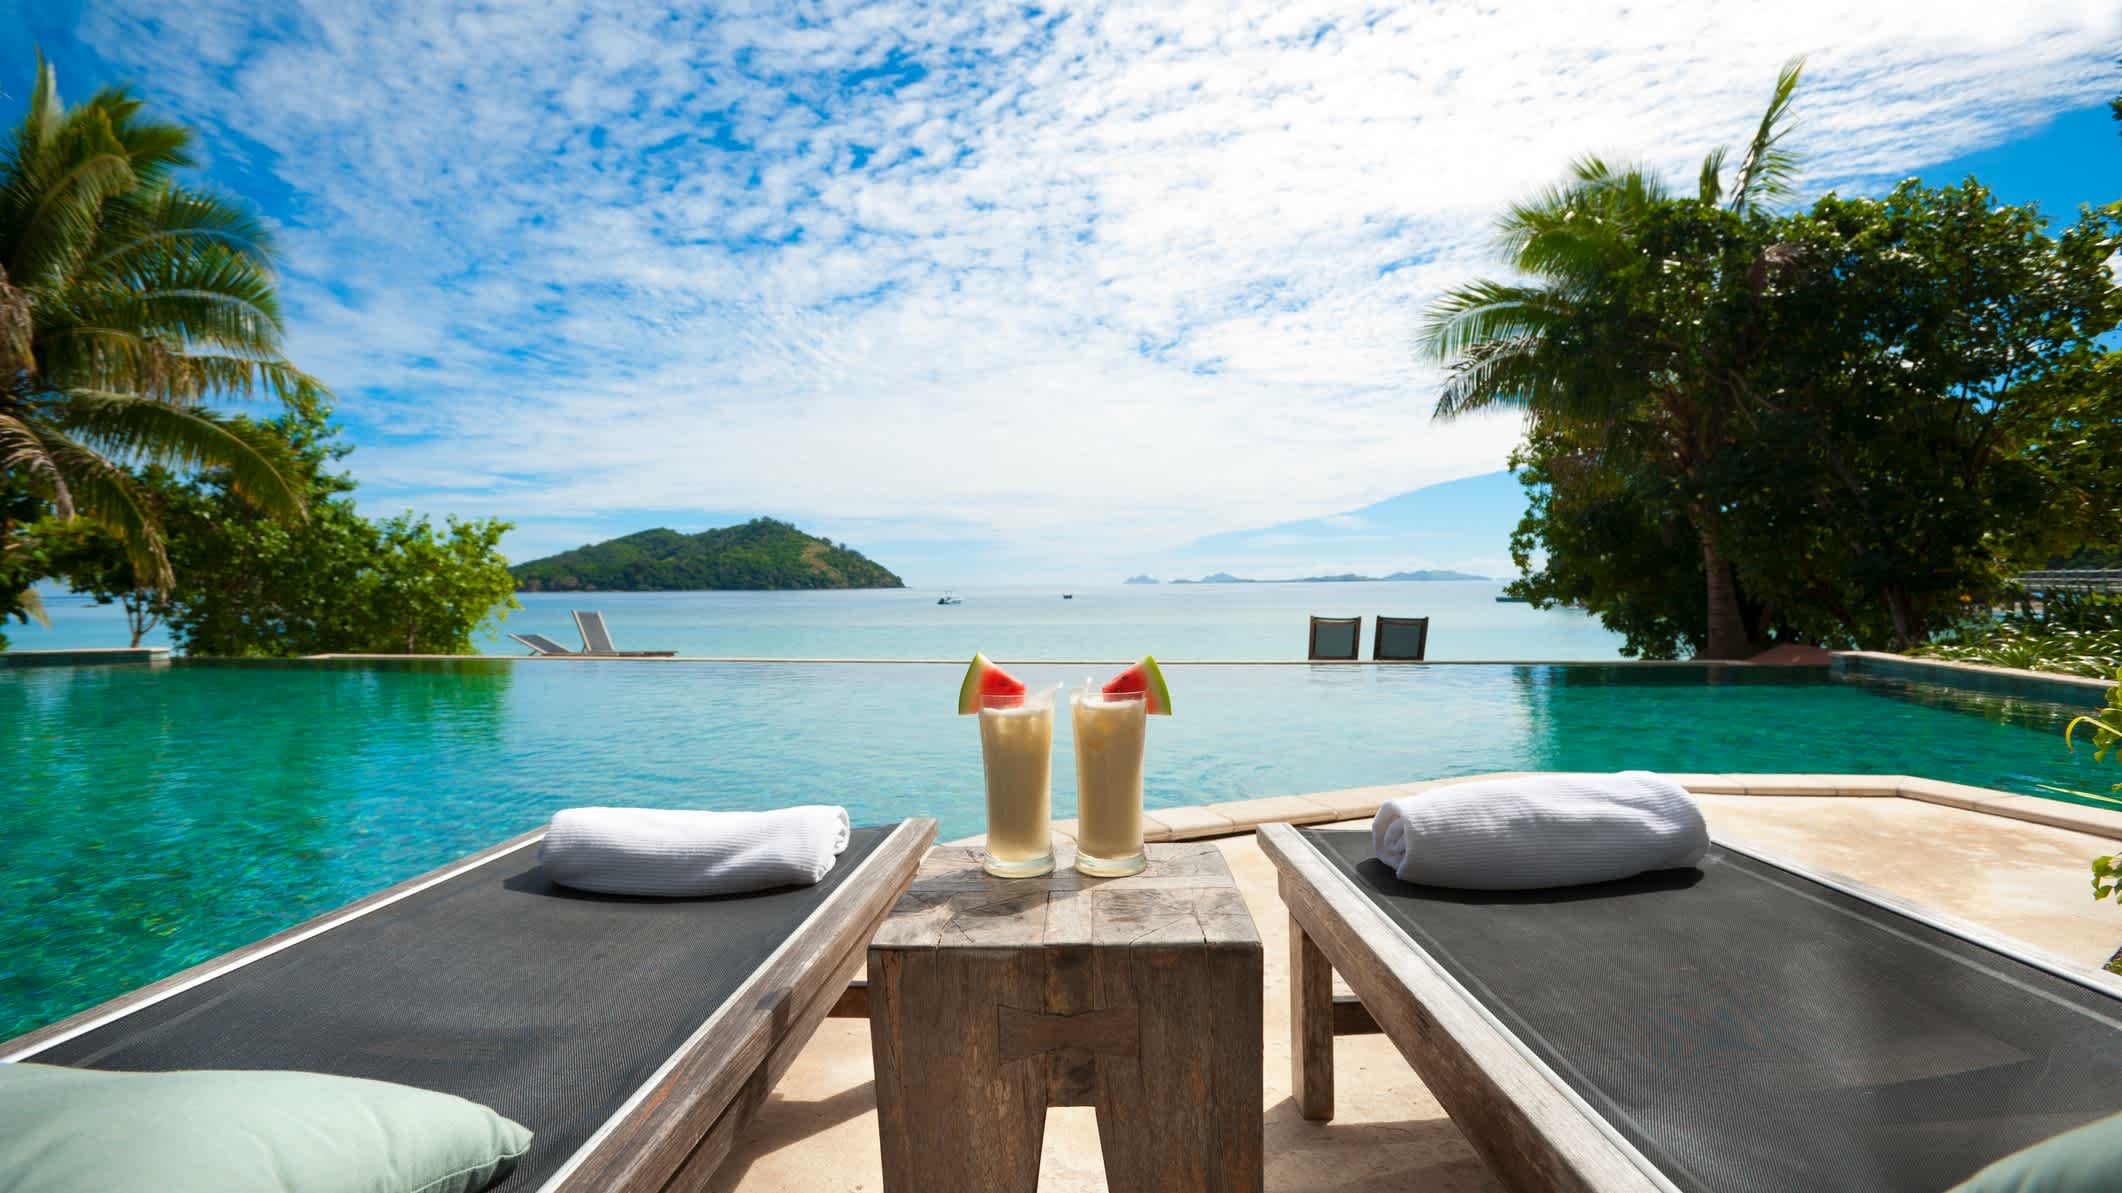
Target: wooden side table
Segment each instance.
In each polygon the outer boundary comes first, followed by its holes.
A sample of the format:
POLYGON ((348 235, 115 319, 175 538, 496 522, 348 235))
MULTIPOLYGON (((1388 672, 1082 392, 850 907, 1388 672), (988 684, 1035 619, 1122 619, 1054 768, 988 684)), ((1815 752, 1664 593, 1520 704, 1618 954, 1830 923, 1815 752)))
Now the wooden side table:
POLYGON ((890 1193, 1035 1190, 1046 1111, 1055 1104, 1095 1106, 1108 1185, 1115 1192, 1257 1193, 1262 1187, 1262 945, 1221 853, 1211 844, 1148 845, 1148 869, 1118 880, 1084 878, 1066 866, 1038 879, 1001 880, 981 871, 978 848, 937 847, 877 935, 868 953, 869 999, 885 1189, 890 1193))

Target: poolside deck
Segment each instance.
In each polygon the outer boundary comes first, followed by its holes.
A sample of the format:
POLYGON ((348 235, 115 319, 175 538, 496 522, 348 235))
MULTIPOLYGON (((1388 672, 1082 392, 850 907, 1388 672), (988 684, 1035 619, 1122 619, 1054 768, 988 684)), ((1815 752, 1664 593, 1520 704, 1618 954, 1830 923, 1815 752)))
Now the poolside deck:
MULTIPOLYGON (((2078 822, 2087 832, 2013 818, 2002 807, 1981 811, 1926 799, 1888 795, 1773 795, 1704 792, 1701 796, 1713 833, 1878 887, 2088 966, 2099 966, 2122 942, 2122 908, 2090 899, 2088 862, 2122 842, 2122 817, 2100 812, 2078 822)), ((1287 921, 1276 894, 1274 871, 1247 830, 1218 839, 1266 943, 1264 1090, 1268 1190, 1352 1193, 1419 1188, 1445 1193, 1498 1188, 1456 1129, 1385 1036, 1337 1038, 1337 1119, 1328 1125, 1302 1121, 1289 1095, 1287 921)), ((882 1188, 867 1024, 859 1020, 829 1020, 797 1059, 710 1187, 728 1193, 814 1193, 882 1188)), ((1053 1110, 1045 1139, 1039 1189, 1055 1193, 1106 1189, 1091 1110, 1053 1110)), ((1361 806, 1356 792, 1301 797, 1313 806, 1361 806)), ((1814 777, 1813 789, 1833 789, 1814 777)))

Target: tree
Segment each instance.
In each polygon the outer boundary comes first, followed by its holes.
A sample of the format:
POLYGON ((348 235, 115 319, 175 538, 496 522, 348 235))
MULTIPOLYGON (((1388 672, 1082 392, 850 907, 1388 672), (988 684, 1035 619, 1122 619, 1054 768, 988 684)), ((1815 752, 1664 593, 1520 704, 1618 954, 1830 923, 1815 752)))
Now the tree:
POLYGON ((1964 600, 1996 592, 2006 570, 2113 528, 2116 420, 2122 409, 2101 394, 2101 338, 2122 321, 2122 305, 2105 264, 2117 245, 2112 217, 2094 213, 2053 237, 2035 208, 2003 205, 1971 179, 1957 187, 1933 188, 1907 181, 1883 199, 1824 197, 1809 211, 1777 220, 1775 234, 1783 263, 1754 314, 1766 345, 1747 376, 1740 412, 1744 435, 1712 490, 1749 591, 1770 607, 1830 603, 1851 638, 1908 649, 1957 612, 1964 600))
POLYGON ((1700 560, 1703 606, 1698 629, 1684 633, 1705 658, 1735 658, 1752 653, 1755 637, 1723 538, 1721 511, 1706 496, 1707 475, 1730 434, 1738 392, 1733 381, 1758 343, 1748 320, 1709 311, 1711 300, 1731 295, 1730 280, 1758 277, 1772 253, 1754 208, 1789 193, 1796 160, 1782 144, 1802 63, 1787 64, 1748 148, 1726 187, 1727 152, 1718 149, 1704 160, 1694 198, 1676 200, 1649 172, 1583 158, 1565 183, 1509 210, 1499 225, 1502 256, 1527 282, 1478 281, 1447 293, 1426 314, 1421 349, 1448 369, 1434 416, 1446 420, 1497 407, 1524 410, 1532 426, 1626 427, 1643 464, 1662 469, 1683 503, 1700 560))
POLYGON ((275 464, 300 485, 310 514, 304 522, 283 522, 242 499, 224 471, 212 470, 187 483, 162 476, 154 486, 168 532, 176 582, 159 605, 177 642, 187 653, 226 656, 292 656, 321 653, 470 653, 480 628, 515 607, 514 582, 497 547, 508 523, 449 519, 439 533, 426 518, 405 514, 376 523, 360 517, 350 496, 354 483, 330 467, 346 455, 321 409, 264 423, 262 438, 279 441, 275 464))
MULTIPOLYGON (((111 88, 72 108, 61 104, 54 71, 40 56, 27 114, 0 155, 0 471, 15 490, 61 518, 84 517, 112 532, 141 576, 158 585, 170 582, 170 567, 150 501, 126 465, 219 468, 231 490, 278 517, 300 518, 302 495, 275 467, 247 424, 218 415, 207 402, 268 392, 299 409, 320 400, 322 387, 284 359, 269 236, 253 216, 217 194, 179 184, 175 172, 192 164, 188 129, 143 120, 141 101, 111 88)), ((18 551, 26 510, 0 509, 0 554, 18 551)), ((0 583, 0 616, 20 610, 21 591, 0 583)))

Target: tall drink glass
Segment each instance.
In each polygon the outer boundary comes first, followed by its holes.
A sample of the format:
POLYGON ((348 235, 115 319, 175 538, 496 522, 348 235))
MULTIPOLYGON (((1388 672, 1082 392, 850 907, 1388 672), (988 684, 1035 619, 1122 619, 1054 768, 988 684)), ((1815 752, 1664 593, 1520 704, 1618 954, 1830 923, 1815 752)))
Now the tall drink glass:
POLYGON ((1050 826, 1050 784, 1054 689, 1018 696, 983 696, 978 713, 987 798, 987 834, 983 867, 988 873, 1005 878, 1032 877, 1052 873, 1054 862, 1050 826))
POLYGON ((1091 687, 1072 693, 1072 720, 1077 768, 1079 830, 1076 869, 1087 876, 1110 877, 1136 874, 1147 866, 1142 837, 1143 784, 1147 702, 1142 694, 1109 696, 1091 687))

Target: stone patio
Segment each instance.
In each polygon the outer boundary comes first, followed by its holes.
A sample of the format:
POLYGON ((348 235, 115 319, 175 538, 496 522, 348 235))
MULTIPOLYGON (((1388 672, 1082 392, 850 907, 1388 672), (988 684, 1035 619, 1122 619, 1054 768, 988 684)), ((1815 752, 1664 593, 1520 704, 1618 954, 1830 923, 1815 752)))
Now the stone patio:
MULTIPOLYGON (((1700 793, 1713 833, 1812 867, 1841 874, 2088 966, 2099 966, 2122 941, 2122 908, 2091 900, 2088 863, 2096 855, 2115 852, 2122 833, 2108 813, 2077 822, 2098 834, 2016 819, 2000 808, 1985 813, 1872 783, 1876 795, 1766 794, 1767 790, 1837 790, 1833 776, 1805 776, 1809 783, 1755 783, 1762 794, 1700 793)), ((1471 1149, 1388 1040, 1379 1034, 1336 1039, 1337 1119, 1328 1125, 1301 1120, 1288 1091, 1287 919, 1276 895, 1274 869, 1245 832, 1218 839, 1265 940, 1266 965, 1263 1111, 1268 1190, 1356 1193, 1417 1188, 1443 1193, 1497 1188, 1471 1149)), ((828 1020, 790 1069, 716 1178, 713 1189, 746 1193, 825 1193, 882 1188, 867 1024, 860 1020, 828 1020)), ((1039 1188, 1054 1193, 1105 1189, 1095 1124, 1088 1108, 1054 1110, 1048 1120, 1039 1188)), ((1362 809, 1364 796, 1351 792, 1300 797, 1349 815, 1362 809)), ((1393 789, 1366 789, 1371 807, 1393 789)), ((1240 820, 1223 804, 1215 820, 1240 820)))

